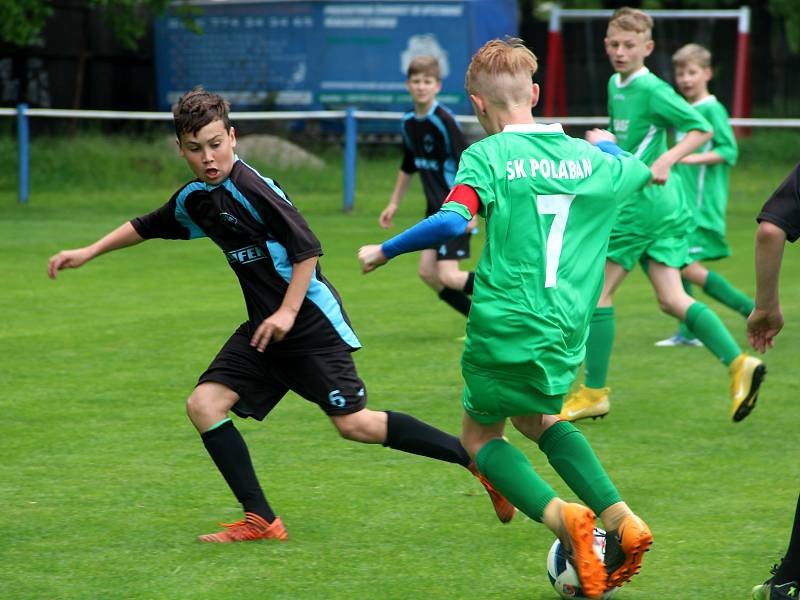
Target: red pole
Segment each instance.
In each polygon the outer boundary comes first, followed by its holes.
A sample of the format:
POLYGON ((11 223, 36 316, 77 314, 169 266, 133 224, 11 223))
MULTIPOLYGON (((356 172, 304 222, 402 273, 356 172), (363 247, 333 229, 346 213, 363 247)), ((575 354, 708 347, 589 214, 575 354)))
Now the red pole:
POLYGON ((560 23, 560 9, 556 4, 550 14, 547 50, 547 58, 544 89, 544 103, 543 116, 548 117, 555 116, 556 103, 558 103, 558 110, 563 112, 565 104, 565 91, 563 69, 563 42, 560 23))
MULTIPOLYGON (((741 7, 738 30, 733 106, 733 118, 747 118, 751 116, 751 100, 750 59, 750 7, 741 7)), ((735 127, 734 130, 737 137, 750 135, 750 128, 735 127)))

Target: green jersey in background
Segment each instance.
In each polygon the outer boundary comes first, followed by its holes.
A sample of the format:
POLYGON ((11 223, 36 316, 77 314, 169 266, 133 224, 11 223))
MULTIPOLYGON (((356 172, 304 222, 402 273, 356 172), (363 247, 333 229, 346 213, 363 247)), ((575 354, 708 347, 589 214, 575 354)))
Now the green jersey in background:
MULTIPOLYGON (((619 74, 613 74, 608 83, 608 108, 611 132, 616 135, 618 145, 638 158, 649 166, 667 150, 667 130, 671 128, 683 131, 695 130, 710 131, 712 126, 668 84, 650 72, 645 66, 621 84, 619 74)), ((618 215, 613 232, 626 233, 630 232, 647 237, 680 237, 687 234, 692 226, 691 215, 682 195, 676 178, 671 176, 664 186, 649 186, 640 192, 620 198, 618 215)))
MULTIPOLYGON (((714 137, 695 152, 716 151, 726 162, 710 165, 698 165, 676 164, 673 170, 682 193, 693 215, 695 224, 699 227, 715 232, 724 238, 725 232, 730 167, 734 165, 738 156, 738 149, 734 133, 728 122, 729 114, 715 96, 711 95, 691 105, 713 126, 714 137)), ((685 135, 686 131, 679 129, 676 133, 677 142, 685 135)))

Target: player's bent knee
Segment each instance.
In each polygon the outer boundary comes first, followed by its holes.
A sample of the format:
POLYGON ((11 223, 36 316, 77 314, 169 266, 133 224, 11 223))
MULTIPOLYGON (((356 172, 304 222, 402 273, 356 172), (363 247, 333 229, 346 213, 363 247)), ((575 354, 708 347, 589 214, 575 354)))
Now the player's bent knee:
POLYGON ((666 314, 676 317, 680 317, 681 309, 680 311, 681 303, 677 301, 673 298, 662 298, 660 297, 657 299, 660 310, 666 314))
POLYGON ((421 280, 429 286, 436 289, 442 285, 439 279, 438 274, 434 271, 420 269, 418 273, 421 280))
POLYGON ((551 426, 558 422, 559 418, 555 415, 533 415, 529 416, 512 417, 511 421, 515 428, 526 437, 534 442, 538 442, 544 432, 551 426))
POLYGON ((205 383, 197 386, 187 399, 186 404, 187 414, 192 422, 196 423, 217 417, 224 418, 238 399, 238 395, 223 385, 214 383, 205 383))
POLYGON ((439 280, 443 286, 453 289, 460 290, 464 287, 464 281, 460 281, 466 278, 457 274, 445 273, 447 274, 440 274, 439 280))
POLYGON ((197 389, 186 399, 186 410, 187 414, 192 421, 204 412, 206 405, 201 395, 197 394, 197 389))
POLYGON ((386 414, 365 409, 352 414, 332 417, 331 420, 342 438, 352 441, 364 443, 381 443, 385 441, 386 437, 386 414))

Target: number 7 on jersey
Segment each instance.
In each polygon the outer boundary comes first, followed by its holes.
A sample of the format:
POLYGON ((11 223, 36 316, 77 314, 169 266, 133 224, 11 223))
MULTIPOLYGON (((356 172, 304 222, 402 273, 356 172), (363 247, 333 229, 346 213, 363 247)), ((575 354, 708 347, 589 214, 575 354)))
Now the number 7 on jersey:
POLYGON ((553 214, 554 218, 547 236, 546 247, 546 267, 545 288, 556 287, 557 281, 557 273, 563 241, 563 237, 571 204, 576 195, 558 194, 551 195, 539 195, 536 199, 538 214, 553 214))

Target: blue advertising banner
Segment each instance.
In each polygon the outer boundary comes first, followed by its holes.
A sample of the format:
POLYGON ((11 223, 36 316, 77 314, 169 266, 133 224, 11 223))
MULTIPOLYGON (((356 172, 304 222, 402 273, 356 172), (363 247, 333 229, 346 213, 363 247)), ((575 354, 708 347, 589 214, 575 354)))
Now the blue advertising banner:
POLYGON ((464 73, 473 52, 491 38, 517 34, 515 0, 441 0, 437 2, 293 2, 217 2, 202 5, 202 14, 195 20, 203 33, 195 33, 186 28, 182 19, 172 13, 155 21, 155 45, 158 101, 161 109, 167 110, 181 94, 200 84, 229 98, 235 110, 285 110, 337 108, 350 104, 366 110, 404 110, 410 102, 405 85, 405 70, 415 55, 432 55, 440 61, 443 86, 440 100, 459 114, 471 112, 463 87, 464 73))

